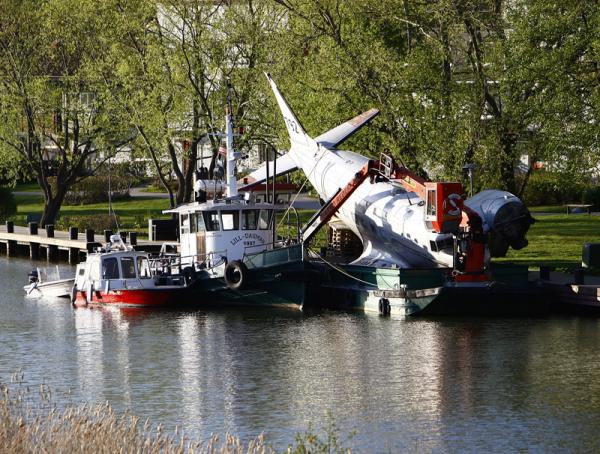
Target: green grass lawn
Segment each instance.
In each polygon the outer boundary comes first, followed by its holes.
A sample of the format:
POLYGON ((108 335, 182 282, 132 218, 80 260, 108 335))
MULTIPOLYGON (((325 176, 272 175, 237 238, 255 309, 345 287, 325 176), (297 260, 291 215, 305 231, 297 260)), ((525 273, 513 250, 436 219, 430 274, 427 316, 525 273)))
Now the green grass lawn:
POLYGON ((16 185, 16 186, 13 190, 13 191, 22 192, 40 192, 42 191, 40 187, 37 182, 29 182, 27 183, 23 183, 16 185))
POLYGON ((582 244, 590 242, 600 242, 600 217, 583 214, 537 216, 536 223, 531 226, 527 236, 529 243, 527 247, 519 251, 510 249, 506 258, 500 259, 494 259, 495 261, 527 264, 531 267, 537 267, 541 265, 553 266, 559 269, 572 269, 581 265, 582 244))
POLYGON ((540 206, 528 207, 531 213, 552 213, 561 214, 565 213, 566 215, 566 207, 562 205, 547 205, 543 206, 540 206))
MULTIPOLYGON (((114 201, 112 205, 114 210, 119 218, 121 228, 128 230, 135 230, 147 234, 147 222, 148 218, 165 218, 169 216, 162 214, 162 210, 169 208, 169 200, 162 198, 145 197, 143 198, 133 198, 125 200, 114 201)), ((15 197, 18 206, 17 211, 17 223, 24 225, 27 214, 41 214, 43 210, 43 197, 36 195, 20 195, 15 197)), ((104 201, 103 203, 80 205, 63 205, 60 212, 60 218, 81 217, 103 214, 108 214, 108 204, 104 201)))

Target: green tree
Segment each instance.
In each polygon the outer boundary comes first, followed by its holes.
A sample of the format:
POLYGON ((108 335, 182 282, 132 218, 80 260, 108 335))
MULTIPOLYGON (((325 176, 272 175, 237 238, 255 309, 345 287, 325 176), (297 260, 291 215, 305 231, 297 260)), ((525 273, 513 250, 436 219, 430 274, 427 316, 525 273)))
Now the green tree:
POLYGON ((472 161, 479 165, 480 184, 522 192, 528 179, 515 180, 520 155, 527 153, 535 160, 544 160, 575 176, 597 166, 598 60, 598 2, 569 2, 559 5, 543 0, 509 2, 497 1, 443 0, 438 2, 415 2, 408 0, 355 1, 325 0, 274 0, 287 11, 286 38, 278 43, 276 76, 311 133, 321 133, 323 123, 332 126, 370 106, 378 107, 382 114, 368 132, 353 139, 353 146, 376 157, 382 149, 389 149, 413 169, 436 178, 459 178, 461 166, 472 161))
POLYGON ((42 225, 53 223, 56 218, 69 187, 92 172, 115 150, 129 139, 112 124, 110 112, 106 111, 102 99, 94 97, 94 89, 88 78, 90 62, 94 61, 97 47, 93 37, 100 24, 93 1, 77 2, 66 0, 57 0, 45 3, 9 0, 0 4, 0 123, 0 165, 15 177, 15 162, 21 162, 36 179, 44 195, 44 209, 41 220, 42 225))

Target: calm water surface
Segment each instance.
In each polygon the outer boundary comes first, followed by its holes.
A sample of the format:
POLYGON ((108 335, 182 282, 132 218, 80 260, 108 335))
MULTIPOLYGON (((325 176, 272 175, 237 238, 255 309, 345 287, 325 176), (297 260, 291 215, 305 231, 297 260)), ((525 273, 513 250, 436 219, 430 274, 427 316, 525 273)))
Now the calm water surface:
POLYGON ((400 320, 346 313, 303 314, 289 311, 241 310, 154 311, 106 309, 72 309, 67 300, 33 300, 24 298, 22 288, 31 265, 30 261, 0 258, 0 381, 8 381, 13 372, 22 369, 29 384, 50 383, 59 402, 109 402, 119 411, 127 410, 169 428, 183 427, 187 434, 203 440, 212 433, 230 432, 246 439, 263 432, 275 448, 285 448, 299 430, 326 427, 331 414, 343 437, 356 432, 346 444, 361 452, 433 451, 437 452, 576 451, 600 450, 600 321, 592 318, 506 319, 452 318, 400 320))

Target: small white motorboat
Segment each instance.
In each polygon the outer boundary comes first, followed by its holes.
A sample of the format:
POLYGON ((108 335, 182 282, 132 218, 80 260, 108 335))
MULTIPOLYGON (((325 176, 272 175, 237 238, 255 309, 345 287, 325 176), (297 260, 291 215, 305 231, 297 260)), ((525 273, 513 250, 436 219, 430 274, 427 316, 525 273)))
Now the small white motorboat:
POLYGON ((51 298, 69 298, 71 294, 71 290, 75 282, 75 278, 60 279, 60 273, 57 278, 59 279, 46 281, 42 279, 43 272, 42 274, 37 268, 29 273, 29 284, 23 287, 27 297, 34 298, 48 297, 51 298))

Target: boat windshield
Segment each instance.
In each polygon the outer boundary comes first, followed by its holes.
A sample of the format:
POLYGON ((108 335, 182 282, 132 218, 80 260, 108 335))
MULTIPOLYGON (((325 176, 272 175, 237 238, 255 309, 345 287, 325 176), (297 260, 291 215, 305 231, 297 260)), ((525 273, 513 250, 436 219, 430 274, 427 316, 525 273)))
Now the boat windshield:
POLYGON ((257 229, 259 214, 259 210, 253 209, 249 210, 242 210, 242 230, 255 230, 257 229))
POLYGON ((204 219, 204 224, 206 228, 206 231, 220 231, 220 226, 219 215, 217 211, 205 211, 202 212, 204 219))
POLYGON ((204 222, 204 218, 201 213, 199 213, 194 215, 193 219, 195 220, 196 224, 196 231, 199 232, 204 232, 206 229, 204 222))
POLYGON ((272 212, 272 210, 266 209, 261 209, 260 211, 260 215, 258 225, 260 230, 265 230, 269 229, 272 212))
POLYGON ((225 210, 221 212, 221 216, 222 220, 223 230, 239 230, 239 210, 225 210))
POLYGON ((142 256, 138 256, 137 259, 137 266, 139 277, 143 279, 146 279, 151 277, 149 262, 147 258, 142 256))
POLYGON ((120 277, 118 263, 116 258, 112 257, 113 258, 104 258, 102 265, 102 279, 119 279, 120 277))
POLYGON ((121 265, 123 276, 124 279, 131 278, 136 278, 136 274, 134 261, 133 257, 122 257, 121 260, 121 265))

